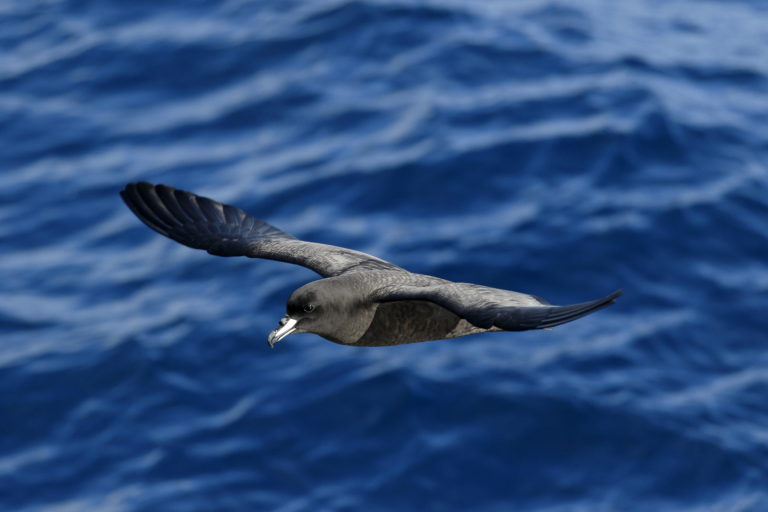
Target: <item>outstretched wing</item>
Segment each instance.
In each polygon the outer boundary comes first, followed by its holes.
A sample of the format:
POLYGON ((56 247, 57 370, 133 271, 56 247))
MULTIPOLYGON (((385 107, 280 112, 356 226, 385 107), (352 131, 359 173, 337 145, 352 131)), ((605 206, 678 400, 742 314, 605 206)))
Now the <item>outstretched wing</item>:
POLYGON ((549 305, 546 301, 530 295, 468 283, 459 283, 447 282, 428 286, 393 285, 380 290, 374 299, 380 302, 406 300, 423 300, 430 301, 447 309, 476 326, 483 329, 497 328, 509 331, 517 331, 549 328, 572 321, 612 304, 621 293, 620 289, 603 298, 588 302, 564 306, 549 305))
POLYGON ((367 254, 336 246, 302 241, 238 209, 201 196, 167 186, 141 182, 127 185, 121 195, 126 204, 139 219, 155 231, 189 247, 205 250, 211 254, 221 256, 243 256, 276 260, 300 265, 311 269, 326 278, 359 269, 403 270, 393 264, 367 254))

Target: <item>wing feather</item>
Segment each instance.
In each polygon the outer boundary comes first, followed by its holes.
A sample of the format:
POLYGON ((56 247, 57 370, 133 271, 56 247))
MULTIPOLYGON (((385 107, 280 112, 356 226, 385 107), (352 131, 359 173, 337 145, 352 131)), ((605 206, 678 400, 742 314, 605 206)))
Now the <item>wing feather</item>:
POLYGON ((551 328, 575 320, 612 304, 622 292, 618 290, 600 299, 578 304, 563 306, 554 306, 537 297, 512 291, 486 287, 469 283, 452 283, 448 282, 425 286, 393 285, 379 290, 374 299, 380 302, 406 300, 428 300, 446 308, 477 327, 484 329, 496 328, 509 331, 551 328))
POLYGON ((329 277, 360 269, 394 270, 403 271, 399 267, 368 254, 336 246, 301 241, 277 228, 248 214, 237 208, 185 191, 166 186, 141 182, 127 185, 121 193, 122 198, 134 214, 149 227, 161 234, 189 247, 205 250, 211 254, 222 256, 241 256, 270 259, 292 263, 307 267, 325 277, 329 277))

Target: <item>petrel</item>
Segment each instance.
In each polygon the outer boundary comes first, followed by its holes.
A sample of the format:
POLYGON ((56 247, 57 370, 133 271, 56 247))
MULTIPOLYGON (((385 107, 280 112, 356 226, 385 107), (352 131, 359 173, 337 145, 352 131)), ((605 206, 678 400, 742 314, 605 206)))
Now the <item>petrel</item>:
POLYGON ((302 286, 293 292, 287 301, 286 314, 268 337, 270 347, 292 333, 313 333, 336 343, 357 346, 385 346, 458 337, 485 332, 547 329, 575 320, 613 303, 620 294, 620 289, 600 299, 573 305, 556 306, 537 296, 468 283, 453 282, 433 276, 413 273, 372 255, 341 247, 300 240, 234 207, 169 186, 141 182, 129 184, 121 192, 122 198, 134 214, 150 228, 184 245, 219 256, 243 256, 276 260, 301 265, 319 273, 323 278, 302 286))

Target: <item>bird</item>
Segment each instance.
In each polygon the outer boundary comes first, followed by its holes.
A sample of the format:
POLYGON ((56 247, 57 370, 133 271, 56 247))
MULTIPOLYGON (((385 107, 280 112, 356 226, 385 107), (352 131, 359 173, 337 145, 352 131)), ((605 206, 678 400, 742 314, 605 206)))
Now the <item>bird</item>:
POLYGON ((286 313, 266 339, 271 347, 293 333, 312 333, 339 344, 351 346, 391 346, 424 341, 448 339, 487 332, 549 329, 580 318, 612 304, 622 292, 617 290, 602 298, 577 304, 556 306, 537 296, 470 283, 454 282, 430 275, 413 273, 380 258, 348 248, 301 240, 235 207, 170 186, 139 182, 127 184, 120 193, 128 208, 149 228, 183 245, 225 257, 242 256, 274 260, 301 265, 318 273, 322 278, 303 285, 291 293, 286 303, 286 313))

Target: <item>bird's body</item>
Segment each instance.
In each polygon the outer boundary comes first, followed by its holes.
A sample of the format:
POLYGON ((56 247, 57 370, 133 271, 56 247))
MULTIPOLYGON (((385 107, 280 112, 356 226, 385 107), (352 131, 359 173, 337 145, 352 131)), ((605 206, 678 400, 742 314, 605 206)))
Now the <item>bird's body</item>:
POLYGON ((356 272, 341 276, 327 278, 317 281, 325 287, 332 286, 353 293, 356 299, 371 304, 370 313, 361 314, 359 308, 355 313, 362 321, 362 326, 351 331, 347 337, 345 331, 323 334, 326 338, 337 343, 361 346, 384 346, 450 338, 500 329, 496 328, 483 329, 472 325, 449 310, 430 301, 424 300, 402 300, 379 302, 374 299, 383 291, 403 285, 436 286, 450 284, 450 282, 431 276, 401 271, 375 271, 356 272))
POLYGON ((483 329, 472 325, 450 311, 429 301, 418 300, 389 302, 378 305, 372 321, 365 333, 354 344, 358 346, 382 346, 452 338, 484 332, 498 331, 498 328, 483 329))
POLYGON ((350 249, 300 240, 236 208, 184 191, 162 185, 128 184, 121 194, 127 205, 149 227, 182 244, 222 256, 245 256, 278 260, 305 266, 319 273, 324 278, 302 286, 288 299, 287 314, 269 338, 270 346, 292 332, 312 332, 337 343, 359 346, 384 346, 457 337, 491 331, 512 331, 549 328, 574 320, 613 303, 620 291, 594 301, 568 306, 554 306, 536 296, 468 283, 456 283, 432 276, 412 273, 382 259, 350 249))

